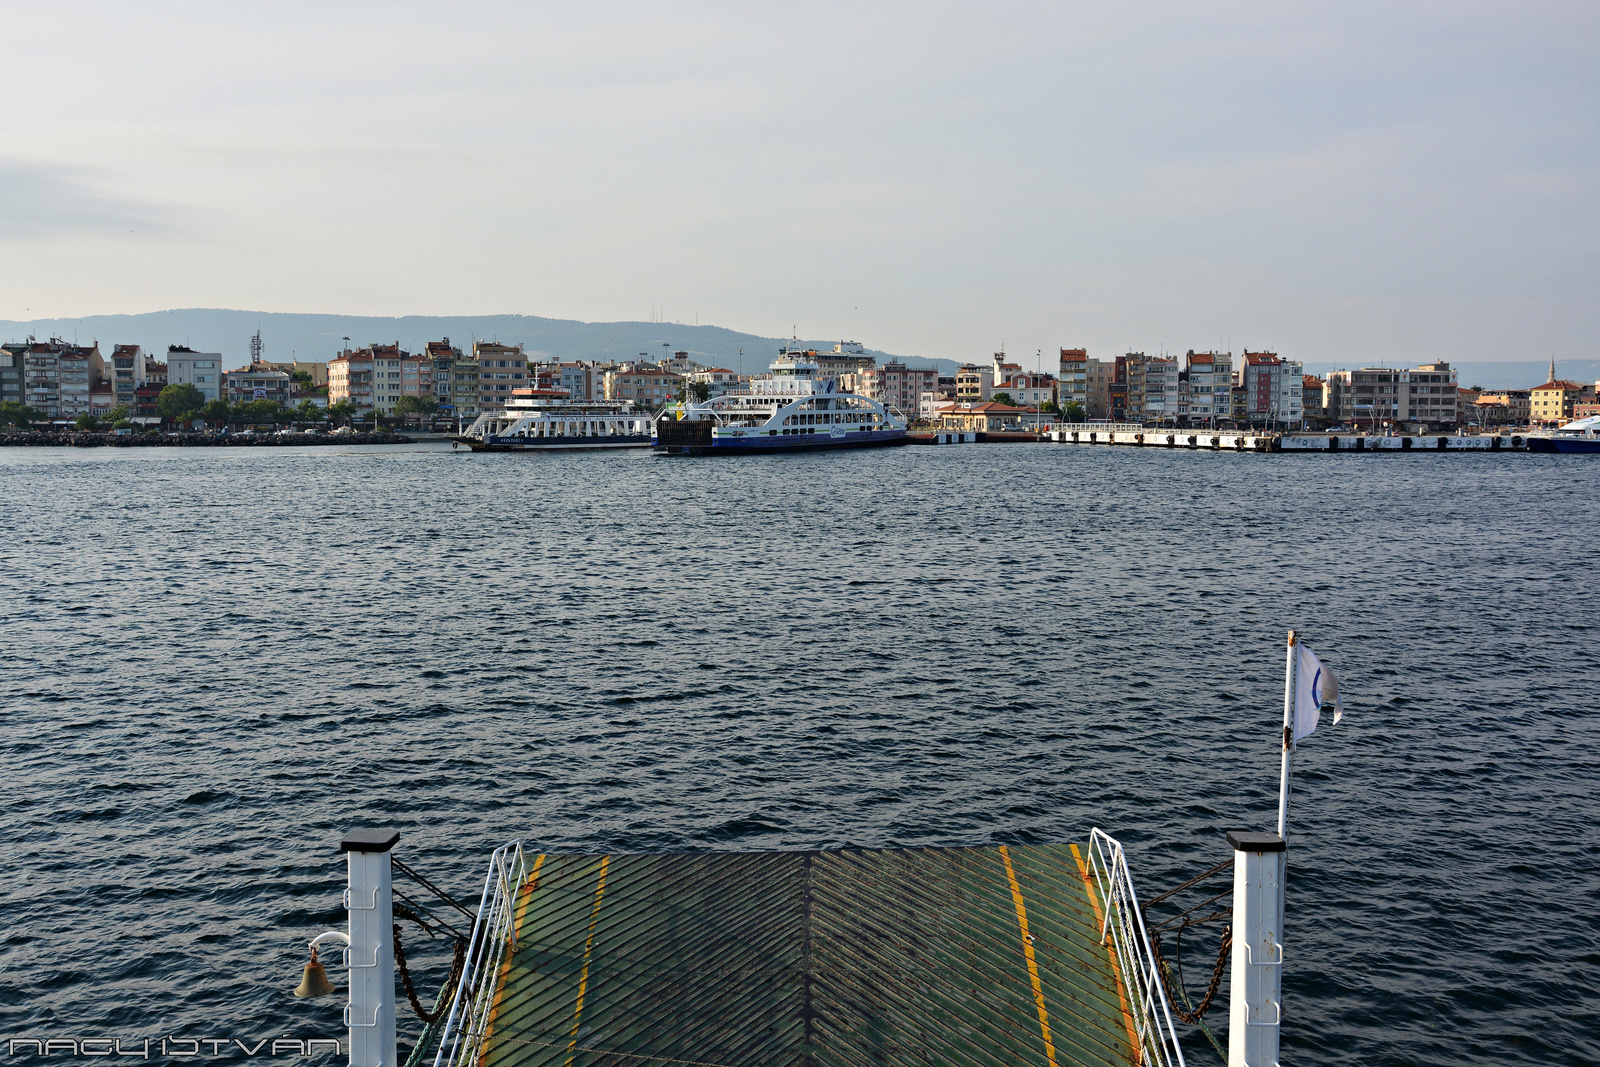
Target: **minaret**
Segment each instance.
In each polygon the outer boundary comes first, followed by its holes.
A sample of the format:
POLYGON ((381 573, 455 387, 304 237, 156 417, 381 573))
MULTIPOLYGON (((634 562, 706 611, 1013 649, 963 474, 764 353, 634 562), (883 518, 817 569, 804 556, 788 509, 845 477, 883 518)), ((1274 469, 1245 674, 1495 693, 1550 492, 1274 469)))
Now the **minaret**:
POLYGON ((1556 380, 1555 369, 1555 362, 1553 356, 1550 363, 1550 368, 1548 381, 1553 382, 1556 380))

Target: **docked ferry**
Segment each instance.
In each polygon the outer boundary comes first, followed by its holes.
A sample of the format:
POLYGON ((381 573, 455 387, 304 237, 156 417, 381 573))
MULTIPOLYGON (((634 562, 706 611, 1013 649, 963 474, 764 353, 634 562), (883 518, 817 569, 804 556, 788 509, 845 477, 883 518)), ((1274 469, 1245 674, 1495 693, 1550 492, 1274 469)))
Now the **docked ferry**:
POLYGON ((1571 453, 1600 453, 1600 416, 1590 416, 1567 423, 1549 434, 1528 436, 1526 440, 1528 451, 1571 453))
POLYGON ((667 454, 690 455, 801 451, 899 445, 907 442, 907 420, 871 398, 840 390, 837 379, 818 375, 819 365, 802 352, 785 348, 770 366, 771 377, 750 381, 748 390, 686 404, 678 417, 664 415, 656 421, 653 448, 667 454))
POLYGON ((629 402, 573 400, 565 389, 522 388, 514 391, 502 412, 485 412, 453 439, 475 451, 543 451, 593 449, 643 448, 652 444, 650 415, 634 410, 629 402))

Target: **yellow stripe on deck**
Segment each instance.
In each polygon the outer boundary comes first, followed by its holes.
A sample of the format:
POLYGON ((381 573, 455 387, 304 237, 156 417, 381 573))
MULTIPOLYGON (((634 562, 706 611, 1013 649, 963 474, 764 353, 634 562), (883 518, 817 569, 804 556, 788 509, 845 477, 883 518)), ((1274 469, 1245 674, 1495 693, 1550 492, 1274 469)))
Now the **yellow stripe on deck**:
POLYGON ((604 892, 610 856, 602 856, 595 898, 588 927, 573 1024, 567 1051, 566 1067, 571 1067, 576 1050, 587 988, 593 942, 604 892))
POLYGON ((1001 844, 999 853, 1003 861, 1013 898, 1038 1014, 1047 1061, 1051 1067, 1057 1067, 1057 1063, 1046 1004, 1042 988, 1033 939, 1030 933, 1024 899, 1007 847, 1001 844))

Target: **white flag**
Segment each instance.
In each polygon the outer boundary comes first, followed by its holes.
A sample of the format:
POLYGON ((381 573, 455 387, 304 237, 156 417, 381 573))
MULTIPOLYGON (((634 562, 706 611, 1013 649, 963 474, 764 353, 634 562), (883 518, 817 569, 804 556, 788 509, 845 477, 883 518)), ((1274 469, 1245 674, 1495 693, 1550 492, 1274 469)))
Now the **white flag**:
POLYGON ((1336 678, 1309 648, 1300 643, 1297 650, 1293 737, 1296 741, 1314 732, 1319 722, 1321 707, 1332 704, 1334 710, 1334 723, 1341 722, 1343 709, 1336 678))

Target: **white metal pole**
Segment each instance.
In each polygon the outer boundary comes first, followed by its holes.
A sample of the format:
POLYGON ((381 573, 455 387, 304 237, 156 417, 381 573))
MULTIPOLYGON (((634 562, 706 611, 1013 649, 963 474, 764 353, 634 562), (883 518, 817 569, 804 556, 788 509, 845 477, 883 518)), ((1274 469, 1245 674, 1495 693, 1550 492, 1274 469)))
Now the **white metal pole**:
POLYGON ((1277 831, 1279 837, 1286 841, 1287 818, 1290 792, 1293 738, 1294 689, 1297 634, 1292 629, 1288 634, 1287 645, 1280 792, 1277 831))
POLYGON ((348 855, 348 884, 346 905, 349 916, 350 964, 346 1024, 349 1030, 349 1067, 397 1067, 391 866, 389 851, 398 840, 398 831, 359 829, 348 832, 339 848, 348 855))
POLYGON ((1286 855, 1284 842, 1277 834, 1229 831, 1226 838, 1235 851, 1234 906, 1229 1014, 1229 1067, 1277 1067, 1282 1016, 1281 988, 1283 957, 1282 926, 1282 890, 1286 855))

